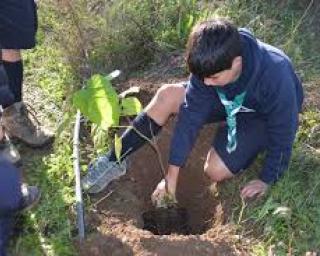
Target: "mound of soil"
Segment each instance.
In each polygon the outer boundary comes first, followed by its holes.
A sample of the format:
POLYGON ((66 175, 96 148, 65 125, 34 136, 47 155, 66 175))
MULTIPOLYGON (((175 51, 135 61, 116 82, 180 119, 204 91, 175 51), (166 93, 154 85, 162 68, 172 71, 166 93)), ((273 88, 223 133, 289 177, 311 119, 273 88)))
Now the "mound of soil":
MULTIPOLYGON (((129 157, 131 162, 128 173, 119 180, 114 182, 103 192, 92 198, 94 207, 91 207, 87 222, 91 229, 87 239, 83 244, 79 246, 80 255, 158 255, 181 255, 185 256, 202 255, 247 255, 244 249, 239 250, 236 245, 236 239, 229 225, 224 225, 224 213, 228 209, 222 209, 214 194, 210 181, 203 172, 203 166, 216 129, 215 125, 209 125, 202 131, 185 167, 181 171, 177 193, 177 199, 180 206, 188 211, 188 235, 179 235, 173 233, 169 235, 157 235, 144 229, 144 223, 142 217, 143 213, 152 209, 150 195, 161 178, 160 167, 155 153, 150 146, 146 145, 129 157)), ((174 126, 174 119, 171 119, 158 137, 158 142, 165 164, 167 160, 171 136, 174 126)), ((143 100, 148 101, 152 95, 151 90, 145 90, 142 85, 143 100)), ((142 86, 141 79, 138 85, 142 86)))

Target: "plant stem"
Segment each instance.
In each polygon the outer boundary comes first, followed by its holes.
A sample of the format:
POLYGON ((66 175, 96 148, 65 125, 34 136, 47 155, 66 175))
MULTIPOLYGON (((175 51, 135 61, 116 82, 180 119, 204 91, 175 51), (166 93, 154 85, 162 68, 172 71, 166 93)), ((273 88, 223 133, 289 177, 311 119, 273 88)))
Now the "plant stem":
MULTIPOLYGON (((152 147, 155 152, 156 152, 160 166, 162 178, 165 180, 165 189, 168 194, 169 192, 168 187, 168 183, 166 178, 166 174, 165 170, 161 153, 159 148, 158 145, 155 140, 150 139, 143 134, 133 126, 132 125, 130 126, 112 126, 115 128, 126 128, 133 129, 139 136, 147 141, 152 147)), ((150 128, 151 134, 152 132, 152 130, 150 126, 150 128)), ((152 136, 154 139, 154 134, 153 133, 152 136)))

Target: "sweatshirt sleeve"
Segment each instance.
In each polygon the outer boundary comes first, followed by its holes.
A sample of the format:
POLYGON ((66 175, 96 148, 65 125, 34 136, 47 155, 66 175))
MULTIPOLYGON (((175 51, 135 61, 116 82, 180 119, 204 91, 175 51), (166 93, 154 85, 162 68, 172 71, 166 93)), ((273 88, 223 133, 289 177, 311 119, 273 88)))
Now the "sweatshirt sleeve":
POLYGON ((297 128, 298 124, 298 111, 296 90, 297 82, 294 77, 294 72, 287 62, 283 62, 275 65, 272 72, 267 72, 269 76, 268 79, 263 79, 265 88, 264 99, 262 106, 266 117, 267 125, 268 138, 267 153, 264 165, 259 178, 266 183, 271 184, 277 181, 288 167, 297 128))
POLYGON ((212 110, 213 104, 213 97, 211 92, 210 94, 210 89, 205 86, 201 81, 194 76, 191 76, 190 80, 188 83, 186 91, 186 96, 184 102, 181 106, 179 111, 178 118, 174 131, 171 143, 169 158, 169 164, 181 167, 185 164, 187 158, 194 144, 200 129, 202 128, 208 117, 208 116, 212 110))

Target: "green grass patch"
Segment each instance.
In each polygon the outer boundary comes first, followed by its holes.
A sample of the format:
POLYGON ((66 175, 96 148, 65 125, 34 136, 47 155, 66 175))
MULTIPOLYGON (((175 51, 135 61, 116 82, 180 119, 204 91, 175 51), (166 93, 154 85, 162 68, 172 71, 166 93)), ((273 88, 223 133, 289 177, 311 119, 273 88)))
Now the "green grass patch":
POLYGON ((15 255, 75 255, 72 240, 71 232, 75 225, 71 221, 73 213, 71 206, 74 202, 74 179, 71 156, 72 152, 69 143, 59 143, 54 149, 54 153, 44 156, 34 156, 26 171, 27 180, 29 184, 37 185, 40 189, 42 195, 39 205, 31 212, 25 215, 23 219, 23 231, 17 239, 15 246, 12 247, 12 253, 15 255))

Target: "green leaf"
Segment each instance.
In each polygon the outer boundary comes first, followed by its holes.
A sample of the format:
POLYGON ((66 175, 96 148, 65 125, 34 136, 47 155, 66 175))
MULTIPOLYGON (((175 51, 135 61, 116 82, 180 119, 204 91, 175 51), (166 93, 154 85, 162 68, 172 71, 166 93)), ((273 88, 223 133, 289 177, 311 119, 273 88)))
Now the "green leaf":
POLYGON ((74 106, 80 110, 82 114, 88 118, 92 122, 100 126, 102 129, 107 130, 111 126, 115 126, 119 125, 120 109, 118 96, 116 92, 112 86, 110 80, 106 77, 99 75, 93 75, 88 81, 86 87, 76 92, 73 97, 73 102, 74 106))
POLYGON ((121 104, 122 110, 121 115, 124 116, 136 115, 142 111, 142 106, 139 100, 135 97, 130 97, 122 99, 121 104))
POLYGON ((191 29, 192 25, 193 27, 194 20, 194 16, 193 15, 189 15, 189 17, 187 25, 187 29, 191 29))
POLYGON ((120 162, 121 158, 120 160, 122 148, 122 141, 121 137, 119 137, 116 133, 115 135, 114 143, 115 149, 115 154, 118 162, 120 162))

